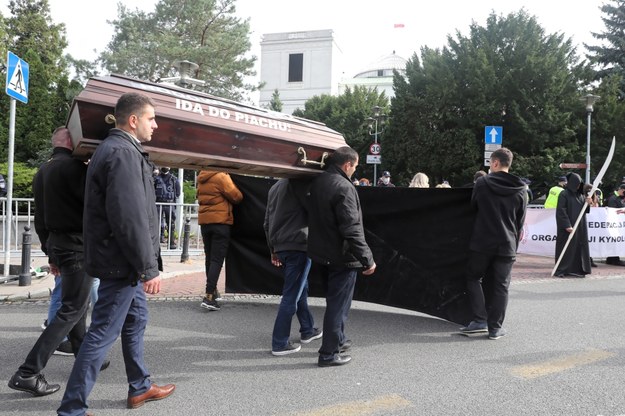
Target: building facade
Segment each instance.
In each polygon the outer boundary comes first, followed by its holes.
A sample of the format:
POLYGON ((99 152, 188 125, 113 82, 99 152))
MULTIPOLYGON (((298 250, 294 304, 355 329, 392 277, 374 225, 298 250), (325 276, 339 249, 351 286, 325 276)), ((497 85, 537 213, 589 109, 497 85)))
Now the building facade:
POLYGON ((297 108, 304 109, 304 103, 313 96, 325 94, 336 95, 338 91, 342 53, 335 41, 332 29, 311 31, 264 34, 261 43, 261 80, 264 84, 260 91, 259 103, 261 107, 268 106, 274 92, 277 88, 283 107, 282 112, 290 114, 297 108))

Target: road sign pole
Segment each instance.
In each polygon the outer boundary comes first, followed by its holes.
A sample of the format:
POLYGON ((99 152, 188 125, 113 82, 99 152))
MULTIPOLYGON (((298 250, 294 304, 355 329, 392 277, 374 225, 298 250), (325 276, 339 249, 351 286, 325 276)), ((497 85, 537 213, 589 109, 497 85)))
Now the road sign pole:
POLYGON ((14 149, 15 125, 16 100, 10 97, 10 110, 9 133, 8 156, 7 189, 7 194, 5 212, 4 246, 4 268, 3 273, 4 277, 9 277, 10 259, 10 251, 12 219, 12 203, 13 181, 13 171, 14 149))

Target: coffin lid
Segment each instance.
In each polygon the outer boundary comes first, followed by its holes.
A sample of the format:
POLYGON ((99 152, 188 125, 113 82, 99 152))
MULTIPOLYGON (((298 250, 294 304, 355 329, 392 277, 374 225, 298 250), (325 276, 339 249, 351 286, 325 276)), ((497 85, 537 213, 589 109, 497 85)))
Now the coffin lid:
POLYGON ((155 104, 157 126, 151 141, 143 144, 155 165, 196 169, 210 169, 263 176, 292 177, 318 174, 321 170, 320 164, 327 154, 346 144, 342 135, 321 123, 240 103, 172 85, 154 83, 117 75, 90 78, 84 89, 74 100, 67 123, 73 142, 75 156, 87 160, 114 125, 106 123, 105 118, 113 113, 116 102, 121 95, 128 92, 137 92, 149 96, 155 104))

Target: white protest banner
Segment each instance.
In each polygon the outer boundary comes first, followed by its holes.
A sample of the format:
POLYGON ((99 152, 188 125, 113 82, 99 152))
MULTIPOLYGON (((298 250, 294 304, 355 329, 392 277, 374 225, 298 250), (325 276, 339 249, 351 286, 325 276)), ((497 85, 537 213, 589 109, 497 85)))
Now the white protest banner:
MULTIPOLYGON (((586 217, 587 221, 590 253, 591 257, 601 258, 611 256, 625 256, 625 214, 617 214, 618 209, 603 207, 594 207, 586 217)), ((555 257, 555 242, 557 233, 555 215, 555 209, 528 209, 518 249, 518 253, 551 257, 555 257)))

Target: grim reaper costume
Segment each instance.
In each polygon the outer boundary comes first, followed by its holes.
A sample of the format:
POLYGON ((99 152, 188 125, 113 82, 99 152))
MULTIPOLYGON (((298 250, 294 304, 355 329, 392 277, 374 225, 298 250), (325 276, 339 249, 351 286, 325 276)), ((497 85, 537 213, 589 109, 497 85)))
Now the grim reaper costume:
MULTIPOLYGON (((581 177, 575 173, 570 173, 566 176, 568 181, 566 186, 559 196, 556 211, 557 237, 555 258, 558 259, 563 250, 570 233, 566 230, 573 227, 583 208, 585 200, 583 190, 583 183, 581 177)), ((587 221, 585 217, 591 208, 588 205, 579 224, 577 229, 570 242, 556 271, 555 275, 559 277, 571 276, 578 277, 583 277, 587 274, 591 274, 591 264, 589 251, 587 221)))

